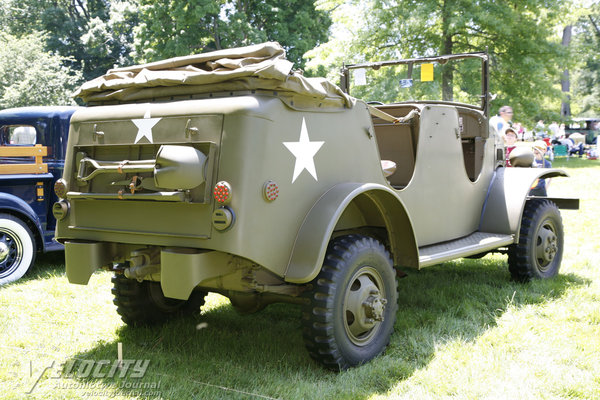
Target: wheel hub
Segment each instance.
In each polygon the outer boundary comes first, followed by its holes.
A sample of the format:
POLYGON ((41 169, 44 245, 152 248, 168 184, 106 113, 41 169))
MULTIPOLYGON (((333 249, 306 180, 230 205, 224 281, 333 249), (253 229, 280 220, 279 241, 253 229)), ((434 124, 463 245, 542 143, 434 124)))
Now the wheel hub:
POLYGON ((0 276, 7 276, 13 272, 15 268, 17 268, 22 259, 23 253, 23 247, 19 237, 15 235, 12 231, 4 229, 0 229, 0 276))
POLYGON ((354 275, 350 281, 350 285, 346 292, 344 304, 344 323, 347 335, 352 342, 357 345, 362 346, 366 345, 375 335, 381 323, 384 319, 385 307, 388 301, 379 289, 384 287, 381 278, 377 272, 370 267, 364 267, 354 275))
POLYGON ((1 263, 5 262, 9 255, 9 247, 4 242, 0 242, 0 263, 1 263))
POLYGON ((381 297, 379 290, 372 290, 370 294, 371 294, 363 304, 365 310, 365 314, 367 318, 372 320, 381 322, 384 320, 384 316, 383 316, 387 300, 381 297))
POLYGON ((541 268, 548 266, 554 259, 558 251, 558 240, 556 235, 554 231, 550 225, 546 224, 541 227, 538 235, 536 249, 536 257, 541 268))

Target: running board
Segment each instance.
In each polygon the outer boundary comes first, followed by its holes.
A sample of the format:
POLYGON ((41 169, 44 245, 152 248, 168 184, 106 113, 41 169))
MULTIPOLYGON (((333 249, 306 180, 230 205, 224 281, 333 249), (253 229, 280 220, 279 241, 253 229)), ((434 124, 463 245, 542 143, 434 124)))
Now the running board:
POLYGON ((464 257, 486 252, 500 247, 509 245, 513 243, 514 239, 513 235, 509 235, 478 232, 476 232, 468 236, 458 239, 419 248, 419 268, 425 267, 464 257))

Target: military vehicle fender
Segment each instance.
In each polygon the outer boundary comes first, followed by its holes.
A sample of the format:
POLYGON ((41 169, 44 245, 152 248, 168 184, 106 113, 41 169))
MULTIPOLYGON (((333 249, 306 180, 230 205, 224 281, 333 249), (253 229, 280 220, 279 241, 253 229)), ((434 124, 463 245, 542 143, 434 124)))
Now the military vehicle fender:
POLYGON ((411 220, 402 201, 391 189, 378 184, 343 183, 331 188, 315 203, 305 218, 297 235, 285 275, 285 280, 292 283, 306 283, 315 278, 320 271, 330 239, 344 212, 350 208, 364 220, 364 226, 382 226, 386 229, 392 254, 394 265, 418 267, 418 251, 411 220))
POLYGON ((521 219, 529 191, 536 179, 541 179, 561 176, 568 177, 569 175, 562 170, 558 169, 520 168, 505 168, 501 167, 496 170, 494 177, 490 185, 485 203, 482 212, 481 224, 479 230, 485 232, 505 234, 516 234, 515 240, 517 240, 520 227, 521 219))

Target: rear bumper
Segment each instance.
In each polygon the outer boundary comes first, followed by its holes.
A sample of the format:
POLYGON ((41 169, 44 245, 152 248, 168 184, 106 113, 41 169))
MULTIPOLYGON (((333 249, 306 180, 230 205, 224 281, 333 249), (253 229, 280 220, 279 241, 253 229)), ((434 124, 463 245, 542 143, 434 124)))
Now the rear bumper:
MULTIPOLYGON (((233 256, 224 252, 176 247, 160 248, 160 261, 157 260, 151 265, 144 264, 140 266, 156 266, 160 262, 160 279, 163 292, 166 297, 184 300, 188 299, 194 288, 204 281, 220 276, 226 275, 235 271, 235 266, 231 261, 233 256)), ((115 259, 123 260, 129 257, 131 248, 116 243, 100 242, 86 242, 66 241, 65 246, 65 257, 67 277, 70 283, 86 285, 94 272, 98 269, 105 266, 111 266, 115 259)))

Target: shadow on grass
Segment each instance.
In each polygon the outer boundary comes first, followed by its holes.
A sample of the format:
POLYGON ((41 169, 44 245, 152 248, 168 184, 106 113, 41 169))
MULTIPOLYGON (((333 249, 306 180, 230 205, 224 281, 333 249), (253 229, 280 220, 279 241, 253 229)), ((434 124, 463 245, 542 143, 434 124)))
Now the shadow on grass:
MULTIPOLYGON (((471 342, 496 325, 496 321, 509 308, 540 304, 558 299, 570 288, 590 283, 574 274, 561 275, 554 279, 523 284, 510 281, 505 261, 496 257, 486 257, 480 260, 457 261, 419 271, 407 271, 407 277, 399 281, 399 309, 394 334, 385 354, 360 367, 340 373, 328 372, 310 360, 303 346, 300 324, 300 310, 299 306, 276 304, 257 314, 241 317, 227 304, 202 315, 174 320, 162 326, 134 328, 123 326, 117 330, 118 341, 123 343, 124 359, 146 359, 150 362, 146 376, 137 382, 144 382, 147 389, 158 382, 160 395, 166 399, 199 398, 266 398, 365 399, 377 393, 385 393, 400 381, 409 378, 416 370, 424 368, 435 356, 436 346, 456 340, 471 342)), ((91 351, 76 355, 75 359, 115 360, 117 341, 100 344, 91 351)), ((106 377, 102 382, 109 387, 120 388, 134 379, 106 377)), ((126 395, 144 398, 143 389, 135 388, 121 391, 126 395)))
POLYGON ((38 279, 45 279, 53 277, 57 275, 61 275, 65 273, 65 260, 64 251, 52 251, 54 252, 42 253, 38 253, 36 256, 35 263, 23 277, 15 283, 38 279))

